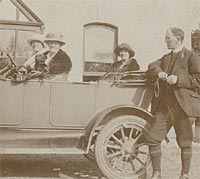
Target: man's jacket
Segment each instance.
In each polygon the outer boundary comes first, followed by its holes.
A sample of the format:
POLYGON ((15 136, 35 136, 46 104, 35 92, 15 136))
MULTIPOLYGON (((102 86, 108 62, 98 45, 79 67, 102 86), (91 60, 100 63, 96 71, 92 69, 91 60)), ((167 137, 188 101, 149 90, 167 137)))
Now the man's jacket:
MULTIPOLYGON (((189 50, 184 47, 179 53, 176 61, 173 68, 172 73, 173 75, 177 75, 178 79, 177 83, 171 86, 175 95, 177 101, 180 106, 187 115, 191 117, 200 117, 200 57, 195 53, 189 50)), ((148 71, 148 75, 150 79, 150 80, 157 81, 156 85, 157 91, 152 100, 152 113, 156 113, 162 96, 166 94, 163 94, 164 83, 168 83, 160 79, 157 82, 158 78, 158 73, 163 71, 167 73, 171 56, 171 54, 170 53, 165 55, 160 59, 150 64, 149 63, 148 71)))

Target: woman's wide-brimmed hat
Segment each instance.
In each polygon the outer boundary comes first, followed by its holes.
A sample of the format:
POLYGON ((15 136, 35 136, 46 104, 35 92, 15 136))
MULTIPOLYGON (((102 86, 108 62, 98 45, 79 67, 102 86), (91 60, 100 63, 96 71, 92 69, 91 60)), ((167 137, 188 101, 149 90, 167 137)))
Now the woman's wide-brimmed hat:
POLYGON ((61 45, 62 47, 65 43, 63 40, 63 35, 56 33, 49 33, 46 35, 46 39, 44 41, 45 43, 52 42, 52 41, 55 42, 59 42, 61 45))
POLYGON ((43 47, 45 46, 44 41, 44 37, 40 34, 33 34, 27 41, 29 44, 30 46, 33 41, 37 41, 42 42, 40 43, 44 46, 43 47))
POLYGON ((117 56, 119 56, 119 52, 123 49, 127 50, 129 53, 130 57, 133 57, 135 55, 135 51, 130 47, 131 46, 126 43, 123 43, 119 45, 115 48, 114 52, 115 52, 117 56))

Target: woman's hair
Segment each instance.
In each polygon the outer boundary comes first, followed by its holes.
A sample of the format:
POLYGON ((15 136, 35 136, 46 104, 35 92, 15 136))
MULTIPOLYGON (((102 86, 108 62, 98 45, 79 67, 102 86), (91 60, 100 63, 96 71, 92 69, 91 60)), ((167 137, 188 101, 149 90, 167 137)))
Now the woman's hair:
POLYGON ((174 35, 175 36, 178 38, 178 36, 183 43, 184 37, 184 31, 182 29, 178 28, 171 28, 169 29, 174 35))
POLYGON ((34 42, 38 42, 42 45, 43 49, 45 46, 43 42, 39 40, 33 40, 30 42, 31 46, 32 46, 34 42))
POLYGON ((130 57, 133 57, 135 55, 135 51, 131 48, 129 44, 125 43, 123 43, 119 45, 115 48, 114 52, 117 53, 115 54, 119 56, 119 52, 124 49, 128 52, 130 57))

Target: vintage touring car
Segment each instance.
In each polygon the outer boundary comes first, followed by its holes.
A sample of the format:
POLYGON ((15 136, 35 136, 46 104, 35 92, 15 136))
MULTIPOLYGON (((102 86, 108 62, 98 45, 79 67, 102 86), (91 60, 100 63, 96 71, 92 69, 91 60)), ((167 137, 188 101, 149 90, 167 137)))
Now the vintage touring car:
POLYGON ((31 80, 24 82, 14 82, 10 80, 0 80, 0 154, 84 154, 89 160, 95 160, 103 174, 110 179, 144 179, 151 175, 152 169, 147 147, 142 139, 142 133, 148 129, 154 117, 148 112, 152 91, 152 85, 146 81, 145 72, 132 72, 134 73, 114 74, 108 74, 110 80, 101 80, 98 82, 84 82, 78 83, 58 81, 53 81, 46 79, 41 81, 35 80, 31 80))

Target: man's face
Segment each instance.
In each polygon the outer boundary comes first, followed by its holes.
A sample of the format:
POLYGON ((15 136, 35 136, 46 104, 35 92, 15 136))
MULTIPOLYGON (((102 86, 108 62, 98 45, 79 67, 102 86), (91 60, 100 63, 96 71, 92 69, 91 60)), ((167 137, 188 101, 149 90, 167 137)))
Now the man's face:
POLYGON ((179 38, 178 40, 176 36, 174 36, 174 34, 169 30, 166 32, 165 41, 167 45, 168 49, 174 49, 179 47, 182 43, 179 38))

